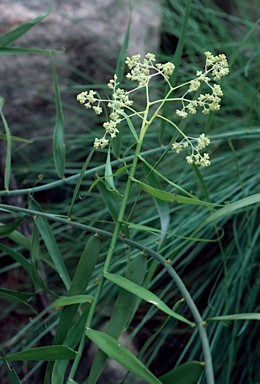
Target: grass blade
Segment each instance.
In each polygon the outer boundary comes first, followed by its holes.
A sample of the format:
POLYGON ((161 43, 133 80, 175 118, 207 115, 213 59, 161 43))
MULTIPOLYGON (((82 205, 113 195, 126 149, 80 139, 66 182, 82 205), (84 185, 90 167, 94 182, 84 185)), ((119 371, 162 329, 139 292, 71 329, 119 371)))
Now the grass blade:
MULTIPOLYGON (((71 282, 68 271, 66 267, 59 248, 56 241, 52 231, 48 222, 45 218, 41 216, 37 216, 34 220, 43 240, 51 258, 56 268, 59 275, 65 286, 68 291, 70 287, 71 282)), ((31 196, 30 201, 31 208, 36 211, 42 211, 40 206, 31 196)))
POLYGON ((162 382, 154 376, 132 353, 120 344, 112 337, 102 332, 87 328, 86 332, 86 336, 94 343, 105 353, 110 357, 126 368, 128 370, 152 384, 159 384, 162 382))
POLYGON ((52 68, 55 94, 56 116, 56 123, 54 132, 53 137, 53 154, 56 171, 59 177, 62 178, 64 177, 65 167, 65 153, 64 130, 64 119, 63 114, 62 103, 59 89, 58 78, 56 71, 53 55, 50 53, 50 57, 52 68))
MULTIPOLYGON (((73 328, 73 332, 70 333, 64 344, 69 347, 73 349, 75 349, 81 336, 84 331, 88 315, 89 315, 89 309, 90 307, 88 306, 78 320, 73 328)), ((64 360, 59 360, 55 362, 52 373, 52 384, 59 384, 64 382, 64 378, 67 366, 68 366, 68 361, 64 360)))
POLYGON ((0 250, 1 250, 11 257, 20 264, 20 266, 24 268, 29 275, 31 276, 31 264, 26 258, 16 251, 5 245, 0 243, 0 250))
POLYGON ((22 36, 26 33, 33 27, 43 20, 43 19, 49 15, 49 13, 44 13, 39 16, 25 23, 0 37, 0 46, 6 47, 13 43, 22 36))
POLYGON ((213 213, 196 229, 196 233, 200 231, 202 229, 208 224, 218 219, 223 216, 228 215, 236 211, 246 207, 250 205, 259 203, 260 201, 260 193, 258 193, 245 198, 239 200, 239 201, 229 204, 228 204, 224 207, 213 213))
POLYGON ((16 221, 9 224, 1 224, 0 222, 0 238, 6 237, 12 233, 14 231, 15 231, 18 226, 22 223, 25 218, 25 216, 22 217, 16 221))
POLYGON ((111 163, 110 156, 110 148, 109 146, 107 153, 107 157, 105 167, 105 180, 107 184, 110 189, 116 191, 116 187, 115 187, 113 175, 111 163))
POLYGON ((197 361, 192 361, 183 364, 177 367, 160 377, 161 382, 164 384, 170 384, 174 383, 179 384, 195 384, 199 381, 202 374, 203 374, 204 368, 204 364, 197 361))
POLYGON ((0 357, 0 360, 13 361, 19 361, 30 360, 37 361, 41 360, 46 361, 53 361, 65 359, 74 359, 76 354, 77 353, 70 348, 65 346, 58 345, 56 346, 50 346, 35 348, 33 348, 13 354, 2 357, 0 357))
POLYGON ((157 296, 153 293, 147 289, 139 285, 132 282, 124 277, 113 274, 104 271, 104 277, 137 296, 146 301, 154 305, 165 313, 193 327, 196 325, 184 317, 173 311, 157 296))
POLYGON ((62 53, 62 51, 52 50, 36 48, 29 48, 11 47, 0 47, 0 55, 7 55, 34 54, 47 54, 49 55, 51 53, 62 53))
POLYGON ((12 143, 10 131, 8 124, 2 111, 2 107, 4 104, 4 98, 2 97, 0 97, 0 113, 3 123, 6 134, 6 139, 7 147, 5 164, 4 181, 4 187, 7 192, 9 189, 10 178, 11 172, 11 143, 12 143))
POLYGON ((218 321, 226 321, 245 320, 260 320, 260 313, 239 313, 241 314, 237 314, 218 316, 206 319, 205 322, 206 323, 218 321))
POLYGON ((108 189, 105 183, 101 180, 100 181, 97 185, 100 193, 102 196, 104 202, 114 222, 118 221, 117 220, 121 203, 120 201, 119 194, 116 192, 112 190, 108 190, 108 189))
POLYGON ((88 295, 74 295, 76 296, 63 297, 56 300, 52 303, 50 307, 52 308, 56 308, 68 306, 75 304, 80 304, 84 303, 91 302, 94 300, 94 296, 88 295))
MULTIPOLYGON (((7 370, 8 377, 10 381, 11 384, 21 384, 21 382, 18 377, 14 369, 10 368, 10 367, 7 361, 4 361, 4 364, 7 370)), ((1 349, 0 347, 0 355, 3 357, 5 357, 5 355, 1 349)))
POLYGON ((209 207, 215 206, 218 204, 213 204, 200 200, 197 198, 192 198, 175 194, 155 188, 141 182, 134 178, 131 179, 143 190, 149 194, 157 199, 167 202, 176 202, 181 204, 185 204, 202 205, 209 207))
MULTIPOLYGON (((100 238, 97 236, 92 236, 87 243, 83 251, 77 266, 70 288, 68 293, 68 297, 84 294, 90 280, 98 259, 100 251, 100 238)), ((54 345, 63 344, 78 308, 79 304, 78 303, 67 306, 65 306, 62 310, 59 323, 56 332, 53 343, 54 345)), ((44 383, 48 383, 49 377, 54 364, 48 363, 46 370, 45 376, 44 383)))
MULTIPOLYGON (((126 328, 132 317, 136 308, 137 297, 131 293, 121 288, 115 305, 107 328, 106 333, 112 337, 117 340, 121 334, 126 328)), ((126 273, 126 277, 140 286, 142 284, 146 272, 147 264, 147 260, 145 256, 140 254, 134 258, 127 269, 126 273)), ((108 356, 100 349, 99 349, 92 364, 88 379, 88 383, 96 382, 98 379, 106 363, 108 356)))
MULTIPOLYGON (((117 80, 120 84, 121 83, 123 78, 126 58, 128 45, 129 41, 130 31, 130 21, 129 21, 124 38, 124 40, 120 51, 119 54, 117 62, 116 71, 117 80)), ((120 130, 117 135, 112 141, 113 152, 116 158, 120 157, 121 146, 122 142, 122 133, 120 130)))
MULTIPOLYGON (((154 202, 160 219, 161 233, 160 238, 159 245, 162 243, 165 236, 169 227, 170 221, 169 207, 167 203, 167 202, 161 200, 156 198, 154 198, 154 202)), ((146 176, 146 180, 149 185, 162 191, 162 187, 158 179, 157 175, 153 172, 151 170, 143 161, 142 163, 144 170, 144 172, 146 176)))

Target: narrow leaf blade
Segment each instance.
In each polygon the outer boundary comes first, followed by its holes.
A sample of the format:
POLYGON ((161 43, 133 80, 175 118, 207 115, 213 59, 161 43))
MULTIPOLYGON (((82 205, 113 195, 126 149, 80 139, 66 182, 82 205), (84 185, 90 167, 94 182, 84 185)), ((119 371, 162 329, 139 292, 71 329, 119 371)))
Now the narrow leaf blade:
POLYGON ((18 226, 22 223, 25 218, 25 216, 22 217, 16 221, 9 224, 1 224, 0 222, 0 238, 6 237, 12 233, 12 232, 16 230, 18 226))
POLYGON ((41 361, 53 361, 67 359, 74 359, 76 355, 75 351, 68 347, 60 345, 50 346, 35 348, 33 348, 3 357, 0 358, 1 360, 12 361, 22 361, 26 360, 41 361))
POLYGON ((46 17, 50 14, 48 13, 44 13, 39 16, 25 23, 0 37, 0 46, 4 46, 6 47, 14 42, 26 33, 33 27, 40 22, 46 17))
POLYGON ((104 271, 104 277, 130 292, 141 298, 146 301, 154 305, 159 309, 171 316, 193 327, 196 325, 184 317, 173 311, 157 296, 153 293, 147 289, 132 282, 124 277, 113 274, 104 271))
POLYGON ((260 313, 242 313, 238 314, 234 314, 230 315, 218 316, 206 319, 205 321, 206 323, 218 321, 226 321, 245 320, 260 320, 260 313))
POLYGON ((197 361, 192 361, 183 364, 177 367, 160 377, 161 382, 164 384, 170 384, 174 383, 179 384, 196 384, 199 380, 204 370, 204 364, 197 361))
POLYGON ((102 332, 87 328, 86 332, 86 336, 102 350, 109 356, 123 366, 128 370, 147 381, 148 383, 153 384, 160 384, 161 382, 128 350, 112 337, 102 332))

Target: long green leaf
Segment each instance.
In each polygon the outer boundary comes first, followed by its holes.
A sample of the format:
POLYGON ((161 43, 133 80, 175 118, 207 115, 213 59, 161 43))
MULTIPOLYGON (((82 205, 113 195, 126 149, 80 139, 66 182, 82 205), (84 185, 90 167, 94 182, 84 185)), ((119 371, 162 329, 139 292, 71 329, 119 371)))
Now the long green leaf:
POLYGON ((153 384, 159 384, 162 382, 154 376, 133 354, 112 337, 102 332, 87 328, 86 332, 86 336, 94 343, 104 352, 110 357, 118 362, 119 364, 123 366, 128 370, 147 381, 148 383, 153 384))
MULTIPOLYGON (((128 43, 129 45, 130 27, 130 21, 129 21, 124 38, 124 40, 119 53, 117 61, 116 72, 117 80, 120 84, 121 83, 124 75, 125 62, 127 53, 128 43)), ((116 158, 119 158, 120 156, 122 141, 122 133, 120 129, 119 132, 115 138, 112 141, 113 152, 116 158)))
POLYGON ((183 364, 177 367, 160 377, 161 382, 164 384, 197 384, 204 370, 204 363, 201 363, 197 361, 192 361, 183 364))
MULTIPOLYGON (((15 141, 27 143, 33 143, 33 141, 31 140, 26 139, 16 136, 11 135, 11 137, 10 135, 12 141, 15 141)), ((6 139, 6 134, 0 134, 0 139, 6 139)))
POLYGON ((173 182, 166 177, 162 174, 156 169, 148 162, 145 160, 143 156, 139 155, 139 159, 144 163, 147 168, 148 168, 154 173, 161 179, 167 182, 167 184, 175 188, 176 189, 189 197, 197 199, 196 198, 196 196, 187 191, 181 187, 177 184, 173 182))
POLYGON ((118 217, 120 206, 120 200, 117 194, 112 190, 108 190, 108 189, 105 183, 101 180, 100 181, 97 185, 100 193, 107 208, 114 222, 116 222, 118 217))
MULTIPOLYGON (((116 302, 105 334, 111 335, 114 339, 118 339, 122 332, 127 328, 127 324, 130 322, 135 310, 137 300, 137 296, 121 288, 116 302)), ((140 254, 133 259, 127 269, 126 273, 126 277, 140 286, 142 284, 146 272, 147 264, 147 259, 144 255, 140 254)), ((103 351, 99 349, 92 364, 87 383, 96 382, 101 374, 107 360, 107 355, 103 351)))
POLYGON ((10 297, 12 301, 18 301, 24 303, 32 297, 34 296, 34 293, 26 293, 14 291, 9 289, 1 288, 0 289, 0 296, 3 297, 1 298, 10 297))
POLYGON ((91 302, 94 300, 94 296, 88 295, 74 295, 76 296, 63 297, 56 300, 52 303, 50 307, 52 308, 68 306, 75 304, 79 304, 84 303, 91 302))
MULTIPOLYGON (((73 349, 75 349, 78 343, 78 342, 84 331, 87 319, 89 312, 90 306, 88 306, 84 311, 83 313, 77 321, 73 328, 73 332, 70 333, 68 337, 64 343, 67 346, 73 349)), ((59 384, 64 382, 64 378, 66 370, 67 367, 69 362, 64 360, 60 360, 55 362, 52 372, 52 384, 59 384)))
POLYGON ((239 313, 241 314, 237 314, 218 316, 206 319, 205 322, 206 323, 220 321, 226 321, 245 320, 260 320, 260 313, 239 313))
MULTIPOLYGON (((160 243, 158 244, 161 244, 166 234, 169 227, 170 222, 170 218, 169 207, 167 203, 167 202, 161 200, 156 198, 154 198, 155 205, 160 219, 161 232, 160 239, 160 243)), ((146 180, 149 185, 162 191, 162 188, 161 184, 158 179, 157 175, 143 162, 142 164, 143 166, 144 172, 146 176, 146 180)))
MULTIPOLYGON (((21 297, 27 294, 23 293, 20 293, 15 291, 7 290, 3 291, 1 288, 0 293, 0 298, 8 301, 17 302, 21 304, 23 304, 30 308, 32 312, 36 313, 34 309, 27 301, 22 298, 21 297)), ((32 293, 34 294, 29 294, 27 295, 31 297, 35 295, 36 294, 32 293)))
POLYGON ((239 200, 239 201, 229 204, 228 204, 224 207, 213 213, 196 229, 196 233, 198 232, 208 224, 214 221, 219 219, 221 217, 227 215, 229 215, 234 212, 253 204, 256 204, 260 202, 260 193, 258 193, 245 198, 239 200))
POLYGON ((40 245, 39 232, 37 227, 35 223, 34 224, 33 231, 32 235, 30 252, 31 260, 31 276, 34 283, 36 287, 38 287, 49 294, 53 295, 51 296, 56 296, 47 286, 45 283, 44 279, 42 276, 38 267, 38 261, 40 257, 40 245))
MULTIPOLYGON (((93 271, 95 267, 99 256, 100 250, 100 240, 99 236, 93 235, 88 241, 83 251, 77 266, 69 291, 67 296, 75 296, 84 294, 92 276, 93 271)), ((59 323, 56 332, 53 343, 55 345, 63 343, 71 326, 79 305, 80 304, 76 303, 68 306, 66 306, 62 309, 59 323)), ((50 361, 47 366, 44 381, 44 383, 48 383, 49 378, 53 367, 53 365, 50 361)))
POLYGON ((0 55, 10 55, 33 54, 50 54, 50 52, 53 53, 62 53, 63 51, 52 50, 36 48, 28 48, 10 47, 0 47, 0 55))
POLYGON ((77 181, 73 194, 71 201, 70 207, 68 213, 68 218, 72 217, 71 216, 73 207, 77 197, 78 197, 79 189, 82 182, 83 178, 88 166, 91 159, 95 150, 93 147, 83 165, 82 168, 81 172, 77 180, 77 181))
POLYGON ((25 216, 22 217, 16 221, 8 224, 4 224, 0 223, 0 238, 6 237, 12 233, 14 231, 15 231, 18 226, 22 223, 25 218, 25 216))
POLYGON ((157 199, 168 202, 175 202, 183 204, 202 205, 208 207, 213 207, 217 205, 206 202, 202 201, 196 198, 192 198, 175 194, 155 188, 152 187, 146 184, 141 182, 134 178, 131 179, 143 190, 149 194, 157 199))
POLYGON ((125 118, 129 128, 136 142, 138 142, 138 135, 131 120, 127 114, 123 111, 121 113, 125 118))
POLYGON ((54 83, 55 96, 56 114, 56 123, 54 132, 53 137, 53 154, 56 171, 59 177, 62 178, 64 177, 65 167, 65 152, 64 129, 64 120, 63 113, 62 104, 59 87, 58 80, 57 72, 56 71, 54 59, 52 54, 50 54, 50 57, 52 68, 54 83))
POLYGON ((19 253, 13 249, 5 245, 0 243, 0 250, 4 251, 3 252, 11 257, 20 264, 20 266, 24 268, 29 275, 31 276, 31 263, 23 256, 19 253))
POLYGON ((0 47, 6 47, 13 43, 22 36, 26 33, 33 27, 40 22, 46 17, 50 14, 48 13, 44 13, 39 16, 25 23, 0 37, 0 47))
POLYGON ((36 348, 33 348, 13 354, 8 355, 4 357, 0 357, 1 360, 12 361, 22 361, 26 360, 39 361, 53 361, 65 359, 74 359, 76 355, 75 351, 68 347, 60 345, 53 346, 49 346, 36 348))
POLYGON ((5 190, 9 190, 10 177, 11 173, 11 143, 12 143, 10 131, 8 124, 2 111, 2 107, 4 103, 4 98, 2 97, 0 97, 0 105, 1 103, 0 113, 3 123, 6 135, 6 140, 7 146, 5 163, 4 182, 4 186, 5 190))
POLYGON ((105 272, 104 271, 104 277, 109 280, 144 300, 154 305, 165 313, 185 323, 190 325, 191 327, 195 327, 195 323, 191 322, 184 317, 173 311, 157 296, 146 288, 140 286, 121 276, 105 272))
MULTIPOLYGON (((38 228, 42 238, 49 253, 50 257, 51 257, 59 275, 65 286, 68 291, 71 284, 70 276, 66 267, 59 248, 56 241, 52 231, 48 222, 45 218, 41 216, 37 216, 34 220, 37 227, 38 228)), ((42 211, 40 206, 31 196, 30 200, 31 208, 36 211, 42 211)))
MULTIPOLYGON (((17 375, 15 370, 11 368, 10 367, 7 361, 3 361, 4 364, 7 370, 8 377, 10 381, 11 384, 22 384, 17 375)), ((6 357, 5 356, 4 352, 3 352, 0 347, 0 354, 2 357, 6 357)))
POLYGON ((111 190, 116 190, 116 188, 114 182, 113 174, 112 170, 111 161, 110 156, 111 158, 110 151, 110 146, 107 151, 107 156, 105 168, 105 180, 108 186, 111 190))

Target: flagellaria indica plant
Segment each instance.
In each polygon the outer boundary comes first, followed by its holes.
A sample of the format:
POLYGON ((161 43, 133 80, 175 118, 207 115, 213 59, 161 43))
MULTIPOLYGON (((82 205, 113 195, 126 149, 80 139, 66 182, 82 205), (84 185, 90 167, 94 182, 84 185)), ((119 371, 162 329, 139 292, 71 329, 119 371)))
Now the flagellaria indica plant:
MULTIPOLYGON (((95 299, 91 304, 86 325, 86 336, 100 346, 95 335, 90 328, 105 278, 110 280, 127 290, 143 298, 140 283, 138 293, 136 289, 131 286, 130 282, 122 277, 114 277, 108 272, 116 245, 119 239, 123 223, 126 223, 125 213, 133 183, 145 184, 138 181, 135 176, 138 160, 141 156, 142 145, 147 131, 155 119, 164 119, 173 129, 173 135, 180 139, 171 141, 172 150, 177 154, 185 150, 187 154, 186 159, 187 163, 203 167, 210 167, 210 156, 204 149, 211 143, 205 133, 200 133, 198 137, 187 136, 175 122, 164 116, 162 107, 168 103, 175 106, 176 118, 184 119, 200 111, 205 115, 219 110, 222 94, 221 86, 215 83, 228 74, 228 64, 225 54, 215 56, 209 52, 205 52, 206 60, 204 71, 198 71, 194 77, 182 84, 174 86, 171 85, 171 76, 176 68, 172 62, 162 63, 156 63, 155 54, 147 53, 142 61, 140 54, 125 58, 125 62, 128 68, 126 76, 126 84, 129 84, 129 89, 122 88, 116 74, 108 83, 108 87, 112 94, 107 98, 100 97, 97 91, 93 90, 82 92, 77 95, 77 99, 86 109, 93 109, 96 115, 101 115, 104 108, 108 117, 103 124, 104 132, 100 138, 95 138, 93 145, 95 150, 103 149, 109 146, 111 140, 115 139, 120 131, 120 124, 125 120, 133 136, 135 150, 124 191, 121 191, 121 202, 103 269, 103 273, 98 283, 95 299), (152 88, 153 80, 160 76, 167 85, 165 97, 156 99, 156 94, 152 88), (145 109, 135 108, 134 100, 135 92, 144 91, 145 109), (136 127, 137 120, 140 119, 140 127, 136 127), (207 87, 207 94, 201 91, 207 87), (130 87, 132 83, 138 84, 134 87, 130 87)), ((204 332, 203 321, 198 312, 195 305, 185 287, 168 262, 160 255, 150 250, 150 255, 160 261, 166 268, 172 268, 169 272, 177 285, 192 313, 195 320, 193 324, 183 317, 176 317, 192 326, 198 326, 202 343, 206 365, 206 375, 209 383, 214 383, 214 378, 208 340, 204 332)), ((95 382, 98 376, 96 372, 100 369, 101 355, 97 360, 100 361, 92 365, 89 382, 95 382)), ((107 333, 117 339, 120 334, 118 326, 116 331, 108 328, 107 333)), ((126 238, 124 234, 124 241, 132 241, 126 238)), ((151 298, 149 302, 156 303, 151 298)), ((107 352, 104 346, 103 352, 107 352)), ((148 382, 157 382, 152 380, 148 382)))

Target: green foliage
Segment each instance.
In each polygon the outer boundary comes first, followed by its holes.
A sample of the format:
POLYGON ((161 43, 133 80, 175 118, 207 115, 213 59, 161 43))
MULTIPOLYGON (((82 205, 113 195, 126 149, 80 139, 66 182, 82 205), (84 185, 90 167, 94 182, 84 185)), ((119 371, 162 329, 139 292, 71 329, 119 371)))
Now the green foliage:
MULTIPOLYGON (((235 1, 236 13, 229 15, 209 1, 194 2, 165 0, 163 4, 164 51, 157 52, 161 63, 174 62, 175 70, 167 83, 154 82, 152 89, 159 101, 167 95, 177 100, 160 104, 160 112, 153 103, 145 110, 143 97, 138 97, 137 114, 130 117, 126 108, 122 113, 120 132, 112 141, 108 150, 91 148, 98 127, 88 127, 88 134, 66 135, 64 112, 69 106, 62 104, 54 51, 35 48, 20 48, 10 45, 48 15, 43 15, 0 37, 0 55, 40 53, 51 57, 55 93, 56 119, 53 136, 53 159, 48 152, 36 164, 30 163, 13 150, 12 144, 33 145, 14 136, 2 109, 4 99, 0 100, 3 128, 0 137, 7 145, 0 206, 0 236, 5 242, 0 244, 0 256, 3 261, 8 257, 8 263, 1 265, 0 273, 3 281, 0 294, 3 305, 0 318, 3 331, 0 372, 3 383, 38 382, 45 375, 45 383, 96 382, 110 357, 127 369, 125 383, 134 381, 137 375, 150 383, 252 383, 260 381, 258 365, 259 301, 259 188, 260 178, 258 166, 260 128, 259 123, 259 20, 254 20, 257 3, 235 1), (190 81, 203 66, 201 59, 203 52, 210 50, 215 55, 224 52, 228 58, 230 73, 221 83, 223 94, 220 111, 206 115, 198 113, 183 120, 176 114, 175 102, 182 100, 181 83, 190 81), (204 131, 210 139, 211 166, 205 168, 187 164, 185 148, 179 155, 171 151, 172 145, 184 137, 189 138, 188 131, 195 135, 204 131), (99 348, 91 367, 82 367, 81 356, 91 341, 99 348), (118 340, 125 330, 139 351, 136 356, 118 340), (27 207, 17 206, 9 199, 29 195, 27 207), (49 198, 53 187, 63 195, 58 203, 49 198), (20 324, 8 328, 12 313, 19 314, 20 324), (12 174, 23 188, 9 190, 12 174), (29 226, 30 238, 23 234, 24 224, 29 226), (176 51, 169 40, 179 38, 176 51), (41 295, 48 299, 42 308, 39 302, 41 295), (44 173, 44 180, 38 180, 35 175, 44 173), (176 87, 173 95, 168 93, 171 86, 176 87), (140 114, 145 123, 140 126, 140 114), (41 194, 49 197, 42 201, 41 194)), ((118 79, 123 82, 130 24, 119 56, 116 72, 118 79)), ((74 98, 82 89, 82 83, 65 83, 74 98)), ((77 122, 86 123, 80 106, 75 109, 77 122)), ((103 99, 103 84, 96 84, 103 99)), ((104 122, 101 116, 96 116, 97 126, 104 122)))

